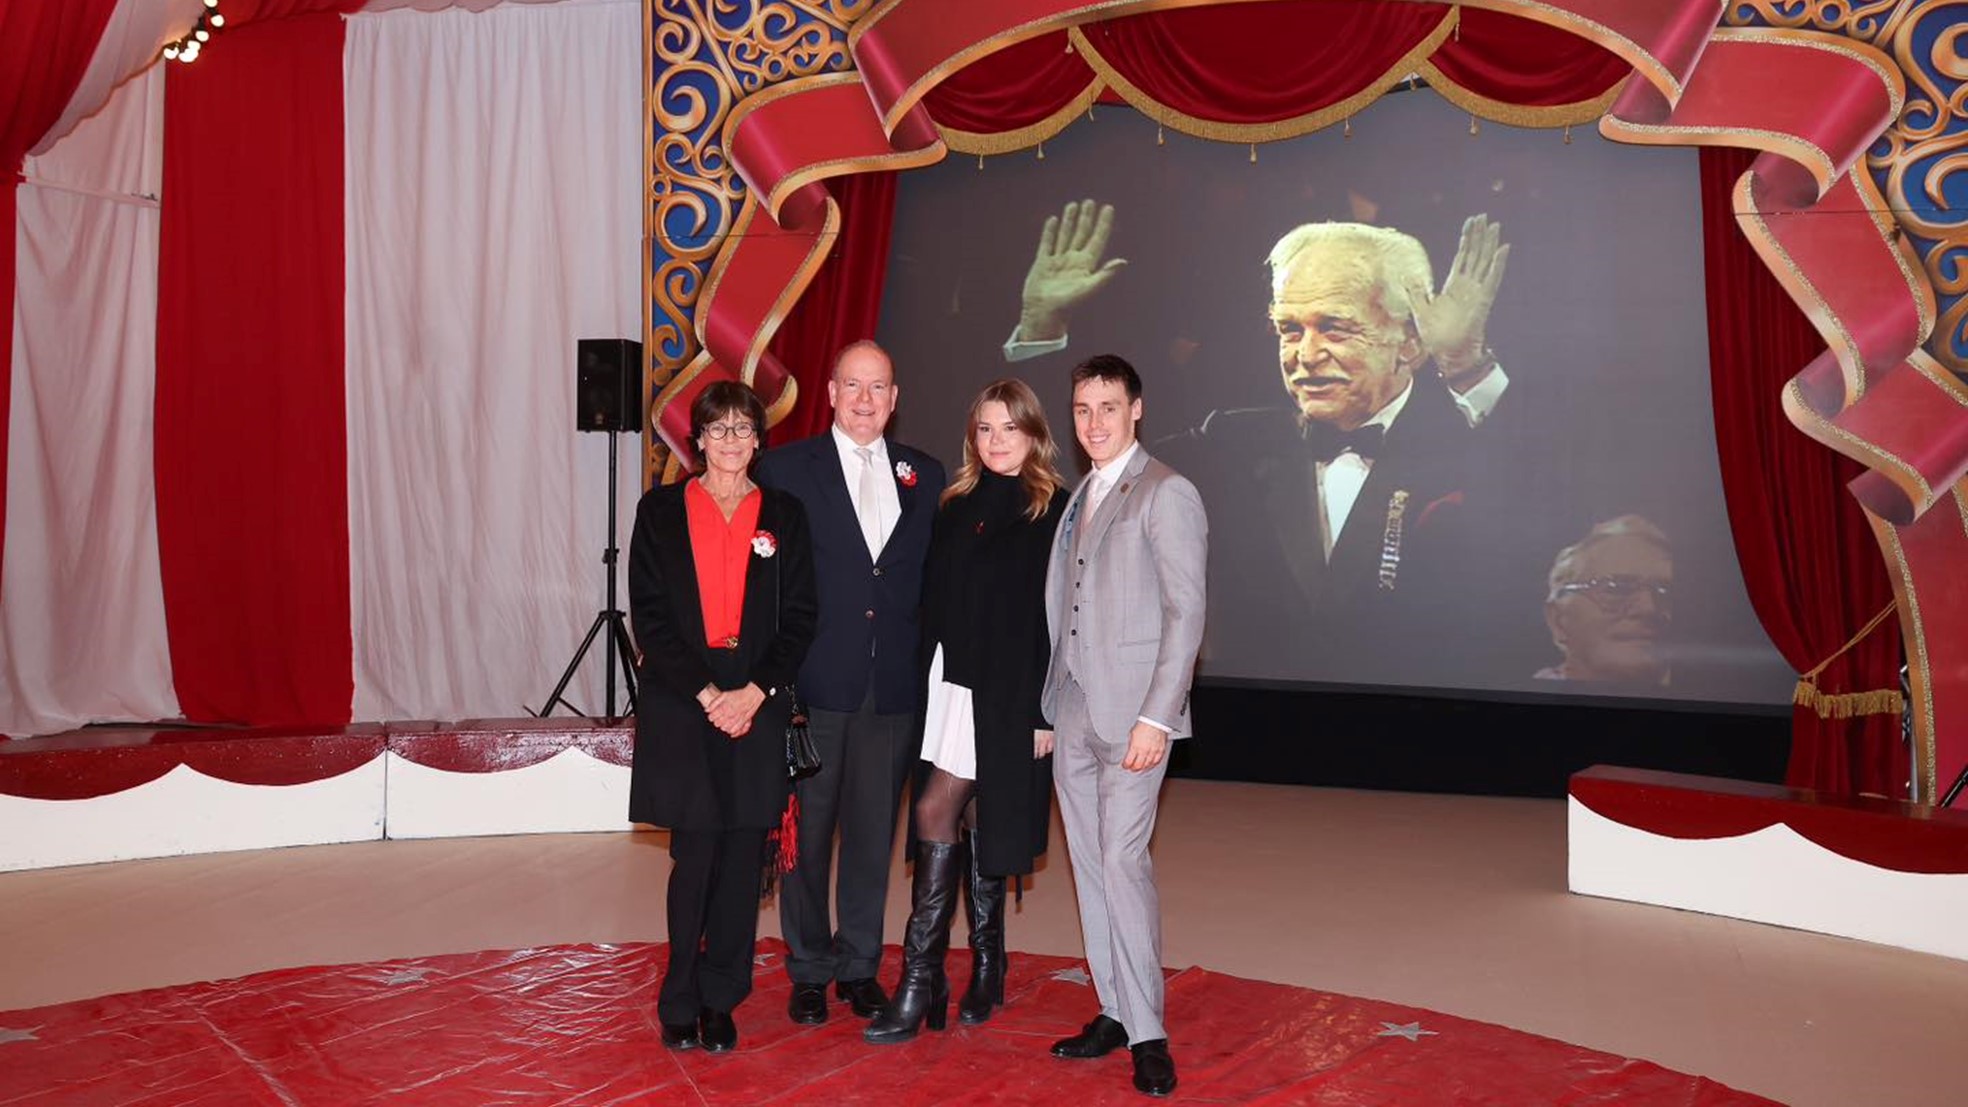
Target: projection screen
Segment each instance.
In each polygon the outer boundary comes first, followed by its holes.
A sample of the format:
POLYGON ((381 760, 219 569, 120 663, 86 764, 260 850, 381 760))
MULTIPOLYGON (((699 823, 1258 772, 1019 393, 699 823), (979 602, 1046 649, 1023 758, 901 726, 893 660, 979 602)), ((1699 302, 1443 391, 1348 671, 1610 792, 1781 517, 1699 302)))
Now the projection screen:
POLYGON ((1124 356, 1144 378, 1143 445, 1198 484, 1210 518, 1209 623, 1201 670, 1205 678, 1781 704, 1794 677, 1767 642, 1745 598, 1720 487, 1709 390, 1697 161, 1694 151, 1620 146, 1590 134, 1480 126, 1426 90, 1387 96, 1342 128, 1253 149, 1161 134, 1151 119, 1104 105, 1034 153, 984 159, 957 155, 902 177, 879 338, 895 357, 900 391, 897 437, 956 463, 971 397, 993 378, 1017 375, 1035 386, 1075 477, 1082 471, 1068 410, 1071 367, 1097 352, 1124 356))

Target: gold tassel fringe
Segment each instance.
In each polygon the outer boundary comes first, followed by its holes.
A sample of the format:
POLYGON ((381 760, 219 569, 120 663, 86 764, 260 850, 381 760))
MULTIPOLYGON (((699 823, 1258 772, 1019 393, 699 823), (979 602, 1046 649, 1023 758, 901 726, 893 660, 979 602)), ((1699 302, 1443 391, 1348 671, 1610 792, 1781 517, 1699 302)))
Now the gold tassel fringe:
POLYGON ((1813 680, 1805 679, 1798 682, 1793 695, 1793 704, 1813 709, 1821 719, 1846 719, 1860 716, 1904 713, 1906 701, 1898 689, 1882 689, 1851 693, 1826 693, 1821 691, 1813 680))

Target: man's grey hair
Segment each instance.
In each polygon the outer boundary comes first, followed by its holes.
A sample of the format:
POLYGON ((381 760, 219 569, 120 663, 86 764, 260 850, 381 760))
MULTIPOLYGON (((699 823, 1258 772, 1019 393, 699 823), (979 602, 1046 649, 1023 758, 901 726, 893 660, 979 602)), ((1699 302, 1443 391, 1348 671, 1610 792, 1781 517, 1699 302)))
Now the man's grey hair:
POLYGON ((1274 245, 1265 261, 1270 268, 1274 300, 1291 263, 1303 251, 1314 246, 1346 249, 1373 261, 1379 278, 1382 307, 1395 319, 1405 323, 1411 316, 1410 286, 1432 291, 1434 287, 1431 264, 1423 245, 1412 236, 1391 228, 1348 222, 1325 222, 1300 225, 1289 232, 1274 245))
POLYGON ((1610 539, 1622 537, 1634 538, 1653 544, 1671 559, 1672 547, 1667 535, 1643 516, 1628 514, 1597 524, 1578 542, 1559 551, 1549 574, 1547 602, 1556 602, 1562 594, 1559 590, 1561 586, 1578 582, 1578 564, 1591 548, 1610 539))

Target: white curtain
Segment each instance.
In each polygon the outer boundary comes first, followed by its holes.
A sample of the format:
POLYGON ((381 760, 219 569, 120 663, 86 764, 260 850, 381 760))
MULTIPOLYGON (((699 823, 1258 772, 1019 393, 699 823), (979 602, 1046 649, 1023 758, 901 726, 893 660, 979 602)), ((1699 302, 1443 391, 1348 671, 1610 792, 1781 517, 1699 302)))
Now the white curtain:
POLYGON ((4 569, 0 569, 0 733, 17 736, 69 729, 91 721, 168 719, 180 714, 172 683, 159 560, 153 465, 153 421, 163 81, 160 66, 118 88, 105 107, 44 154, 26 159, 13 238, 18 260, 8 448, 4 569))
MULTIPOLYGON (((641 336, 642 10, 636 1, 556 4, 431 13, 410 10, 350 16, 345 57, 347 164, 347 347, 352 608, 357 719, 499 717, 539 708, 603 602, 607 435, 575 432, 573 360, 577 339, 641 336)), ((636 435, 618 438, 622 560, 641 478, 636 435)), ((602 655, 597 642, 568 697, 590 714, 602 711, 602 655)))

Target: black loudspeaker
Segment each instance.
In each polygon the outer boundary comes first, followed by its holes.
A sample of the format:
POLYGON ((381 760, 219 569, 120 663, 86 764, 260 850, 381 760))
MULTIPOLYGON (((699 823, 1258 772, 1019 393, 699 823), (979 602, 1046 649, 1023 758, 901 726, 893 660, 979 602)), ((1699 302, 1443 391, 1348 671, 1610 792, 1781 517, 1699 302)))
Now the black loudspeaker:
POLYGON ((640 342, 624 339, 580 339, 577 344, 577 431, 639 432, 643 429, 642 394, 643 347, 640 342))

